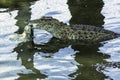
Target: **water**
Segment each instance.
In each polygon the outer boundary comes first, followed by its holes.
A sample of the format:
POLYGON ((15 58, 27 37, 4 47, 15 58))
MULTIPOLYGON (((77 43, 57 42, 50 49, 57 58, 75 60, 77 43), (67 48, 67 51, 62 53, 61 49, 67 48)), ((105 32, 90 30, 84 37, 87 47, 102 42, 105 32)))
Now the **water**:
MULTIPOLYGON (((41 39, 38 43, 42 44, 38 46, 31 46, 32 42, 24 42, 15 38, 16 39, 11 39, 11 36, 15 35, 18 33, 22 33, 24 28, 29 22, 31 20, 39 19, 43 16, 51 16, 54 18, 58 19, 58 20, 68 24, 83 24, 92 25, 105 28, 105 29, 113 31, 117 33, 120 33, 120 21, 120 7, 120 1, 116 0, 91 0, 93 1, 87 0, 34 0, 18 1, 14 0, 8 1, 1 0, 0 3, 0 58, 0 80, 119 80, 120 70, 120 38, 109 40, 104 42, 106 43, 100 46, 82 46, 78 44, 79 45, 68 45, 63 42, 59 41, 55 39, 51 40, 52 36, 51 34, 45 31, 35 31, 36 33, 34 34, 42 38, 41 39), (39 35, 36 34, 37 33, 39 33, 39 35)), ((37 43, 37 42, 37 38, 33 41, 37 43)))

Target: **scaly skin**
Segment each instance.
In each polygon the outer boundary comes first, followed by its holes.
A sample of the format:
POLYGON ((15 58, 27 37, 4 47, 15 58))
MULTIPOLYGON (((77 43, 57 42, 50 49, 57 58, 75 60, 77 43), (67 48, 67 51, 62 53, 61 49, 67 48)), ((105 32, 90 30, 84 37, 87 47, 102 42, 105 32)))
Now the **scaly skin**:
POLYGON ((33 26, 33 29, 41 29, 45 30, 49 32, 55 37, 62 40, 66 41, 70 40, 73 41, 77 41, 92 42, 98 42, 111 39, 118 37, 118 35, 113 32, 106 30, 102 28, 88 25, 78 25, 70 26, 60 22, 58 20, 48 17, 44 17, 38 20, 34 20, 29 23, 33 25, 35 24, 35 26, 33 26))

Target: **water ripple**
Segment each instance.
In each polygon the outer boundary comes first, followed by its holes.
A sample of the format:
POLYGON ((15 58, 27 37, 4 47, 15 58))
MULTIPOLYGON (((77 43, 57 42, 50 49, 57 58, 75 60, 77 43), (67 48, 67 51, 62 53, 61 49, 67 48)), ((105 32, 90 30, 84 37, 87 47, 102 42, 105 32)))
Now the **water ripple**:
POLYGON ((120 12, 120 4, 119 6, 120 2, 120 1, 116 0, 111 0, 113 1, 109 0, 103 0, 105 4, 103 8, 101 13, 105 16, 104 23, 105 21, 104 28, 112 31, 113 31, 117 33, 120 33, 120 14, 119 16, 120 12))
MULTIPOLYGON (((45 53, 39 54, 41 53, 40 52, 35 54, 34 57, 34 63, 35 67, 41 71, 41 73, 43 73, 49 76, 48 77, 47 79, 50 80, 69 80, 73 77, 69 77, 69 75, 75 72, 76 72, 77 68, 78 69, 77 65, 79 65, 74 59, 74 55, 75 55, 77 51, 75 51, 70 47, 66 47, 61 49, 60 50, 52 55, 50 55, 52 56, 48 58, 44 57, 45 55, 45 54, 48 55, 48 53, 47 54, 45 53), (44 56, 42 55, 44 54, 44 56)), ((50 54, 52 53, 49 53, 49 55, 50 54)))
MULTIPOLYGON (((115 32, 120 34, 120 0, 103 0, 105 4, 103 8, 101 13, 105 16, 104 22, 106 23, 103 25, 105 29, 107 29, 115 32)), ((102 47, 99 48, 100 52, 110 55, 110 58, 106 59, 107 62, 114 62, 112 63, 120 62, 120 37, 112 40, 110 40, 106 41, 106 45, 105 43, 102 47)), ((107 77, 108 75, 108 78, 104 80, 118 80, 120 79, 119 74, 120 76, 120 68, 116 67, 106 66, 108 67, 105 67, 102 71, 107 77)))

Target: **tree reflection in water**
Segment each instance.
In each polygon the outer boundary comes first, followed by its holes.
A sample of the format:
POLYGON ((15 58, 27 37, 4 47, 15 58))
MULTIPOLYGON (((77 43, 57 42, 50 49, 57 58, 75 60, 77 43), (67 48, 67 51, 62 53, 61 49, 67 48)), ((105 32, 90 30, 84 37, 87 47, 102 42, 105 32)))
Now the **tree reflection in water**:
MULTIPOLYGON (((106 63, 103 59, 107 58, 108 56, 100 54, 97 52, 99 46, 85 46, 85 47, 78 44, 79 45, 74 45, 73 44, 72 49, 80 51, 79 53, 75 54, 75 60, 73 58, 74 62, 76 60, 79 63, 83 65, 84 66, 78 65, 74 65, 75 67, 77 66, 78 68, 78 70, 76 72, 68 74, 70 75, 68 76, 72 76, 76 75, 76 77, 76 79, 74 80, 80 80, 78 79, 85 80, 102 80, 106 78, 106 76, 102 73, 98 72, 95 65, 98 63, 106 63), (79 74, 80 72, 80 76, 77 76, 78 73, 79 74)), ((42 79, 46 78, 46 75, 42 74, 42 72, 40 72, 40 70, 34 67, 34 57, 35 53, 40 51, 46 53, 55 53, 60 49, 65 47, 69 45, 65 43, 56 40, 52 40, 54 41, 48 43, 48 44, 36 46, 31 42, 21 43, 14 49, 18 54, 17 58, 20 59, 21 59, 22 65, 27 69, 29 69, 33 71, 34 72, 33 74, 31 73, 26 74, 18 73, 19 76, 18 80, 22 80, 29 79, 27 80, 33 79, 31 80, 36 80, 37 78, 42 79), (36 51, 36 49, 37 48, 41 48, 40 50, 36 51)), ((68 0, 69 9, 70 9, 72 15, 72 19, 70 20, 70 24, 86 24, 90 25, 101 26, 104 24, 103 20, 104 18, 101 13, 101 10, 103 6, 103 4, 102 0, 68 0)), ((2 5, 0 7, 11 7, 13 10, 15 7, 15 10, 18 9, 18 16, 16 17, 17 21, 16 25, 19 27, 18 33, 22 33, 24 29, 24 28, 28 23, 30 19, 31 14, 30 12, 30 8, 29 8, 31 4, 28 0, 19 2, 14 2, 15 0, 10 0, 15 4, 4 5, 6 6, 2 5)), ((34 1, 36 0, 32 0, 34 1)))
POLYGON ((16 24, 19 28, 17 32, 17 33, 21 34, 22 32, 23 34, 24 28, 29 22, 31 17, 31 13, 30 9, 31 11, 30 7, 33 2, 37 0, 8 0, 10 1, 6 0, 1 0, 0 3, 0 7, 3 8, 7 8, 6 12, 10 12, 9 13, 14 10, 18 10, 18 15, 16 17, 17 21, 16 24))
MULTIPOLYGON (((78 69, 75 73, 72 73, 68 76, 74 77, 76 76, 75 80, 80 80, 78 79, 87 80, 102 80, 108 77, 106 76, 101 72, 98 71, 97 68, 98 67, 100 66, 96 64, 101 64, 99 65, 103 64, 103 65, 107 63, 104 59, 109 58, 109 56, 108 55, 104 55, 98 52, 98 47, 101 45, 96 45, 90 46, 86 45, 88 46, 84 45, 86 46, 82 45, 81 47, 81 44, 76 44, 78 45, 72 45, 72 49, 79 51, 81 51, 76 54, 75 55, 75 61, 76 61, 80 64, 82 64, 82 67, 81 65, 77 65, 78 69)), ((58 51, 59 48, 60 50, 60 45, 62 49, 64 43, 64 46, 69 46, 67 45, 69 44, 60 42, 56 44, 56 43, 57 42, 53 41, 51 42, 50 42, 43 46, 44 45, 40 46, 39 46, 43 52, 48 53, 54 51, 52 52, 58 51), (51 44, 53 45, 50 45, 51 44), (55 50, 52 50, 53 49, 55 50)))
MULTIPOLYGON (((45 70, 43 70, 39 67, 42 66, 46 65, 51 65, 51 67, 54 67, 56 66, 55 70, 58 69, 59 71, 60 66, 65 68, 67 67, 69 70, 70 66, 68 68, 67 66, 68 64, 75 67, 76 66, 78 67, 77 70, 66 74, 67 75, 69 74, 70 77, 72 78, 72 77, 77 80, 81 79, 86 80, 102 80, 106 78, 106 76, 102 73, 97 71, 96 68, 97 68, 96 64, 101 63, 103 64, 106 63, 103 59, 105 59, 109 57, 109 56, 101 54, 97 52, 99 46, 82 46, 78 44, 79 45, 74 45, 73 44, 72 49, 79 51, 81 51, 79 53, 75 54, 75 59, 74 57, 72 63, 69 62, 72 60, 67 60, 66 66, 65 65, 61 65, 60 61, 65 61, 66 63, 66 59, 63 57, 66 56, 68 53, 66 51, 61 53, 59 53, 60 49, 64 48, 62 47, 69 46, 66 44, 65 46, 65 42, 64 45, 62 42, 55 44, 56 42, 54 44, 54 40, 44 45, 38 46, 36 47, 42 48, 38 50, 32 42, 21 43, 14 49, 18 54, 18 59, 21 59, 23 67, 24 65, 26 69, 28 69, 32 70, 35 74, 19 74, 19 79, 32 78, 36 79, 37 78, 41 78, 45 77, 45 75, 49 78, 50 77, 46 74, 55 76, 53 71, 53 73, 52 74, 52 70, 54 71, 54 68, 53 69, 49 68, 49 67, 45 70), (77 62, 83 65, 78 65, 73 62, 77 62), (54 45, 49 45, 52 43, 54 45), (43 72, 47 72, 47 74, 45 73, 43 72), (40 74, 41 69, 42 71, 40 74), (41 74, 43 73, 46 75, 41 74), (50 70, 51 72, 49 72, 50 70), (52 48, 54 49, 51 49, 52 48), (52 52, 54 53, 51 53, 52 52), (59 58, 56 58, 57 57, 59 58), (35 77, 32 77, 33 76, 35 77)), ((65 74, 64 71, 63 70, 63 74, 65 74)), ((55 74, 58 75, 62 75, 60 74, 55 74)), ((61 71, 62 73, 62 68, 61 71)), ((69 55, 71 55, 70 53, 69 55)))
POLYGON ((27 42, 25 43, 21 43, 13 50, 18 53, 17 58, 18 59, 20 59, 22 63, 23 66, 27 69, 29 69, 33 71, 35 73, 31 74, 31 73, 26 74, 18 73, 19 77, 20 76, 17 80, 29 79, 36 80, 37 78, 41 78, 39 79, 43 78, 47 77, 46 76, 40 73, 40 71, 34 67, 34 62, 33 62, 35 51, 35 50, 33 46, 33 42, 27 42))
MULTIPOLYGON (((74 62, 76 62, 72 56, 73 55, 77 52, 72 49, 73 48, 68 47, 61 49, 63 48, 59 48, 64 46, 55 47, 59 50, 56 52, 55 52, 56 50, 54 51, 55 53, 51 53, 49 50, 52 47, 48 48, 48 50, 48 52, 46 48, 41 46, 41 50, 39 50, 35 49, 35 44, 34 46, 33 42, 27 42, 25 43, 21 43, 13 50, 18 53, 17 59, 21 59, 22 65, 27 69, 29 69, 33 71, 35 73, 31 74, 31 73, 26 74, 18 73, 18 74, 20 77, 19 76, 18 80, 27 79, 31 79, 32 77, 32 80, 36 79, 39 78, 37 79, 45 78, 47 75, 48 79, 62 79, 64 76, 66 80, 67 79, 69 78, 68 75, 76 71, 77 67, 77 64, 74 62), (41 66, 43 66, 46 65, 45 68, 48 68, 44 70, 44 67, 43 70, 41 66), (49 58, 44 56, 46 55, 49 54, 49 58), (42 50, 46 52, 48 53, 46 53, 42 52, 42 50), (55 67, 52 70, 51 67, 55 67), (50 67, 47 67, 48 64, 50 67), (42 71, 40 74, 41 69, 42 71), (56 74, 57 69, 58 71, 56 74), (45 75, 41 74, 44 73, 45 75), (38 54, 41 53, 43 54, 38 54), (65 63, 66 65, 63 64, 65 63), (60 78, 58 77, 61 76, 60 78), (69 58, 70 56, 70 60, 69 58), (71 70, 68 70, 69 69, 71 70), (54 77, 55 76, 57 77, 54 77)), ((50 45, 53 46, 55 45, 50 45)), ((61 45, 60 43, 59 45, 61 45)))
MULTIPOLYGON (((99 72, 96 70, 97 66, 94 66, 99 63, 103 63, 103 64, 107 62, 103 60, 109 57, 107 55, 99 54, 101 53, 97 52, 99 47, 100 47, 100 45, 94 46, 95 45, 91 46, 81 46, 78 44, 77 46, 73 45, 73 49, 78 50, 81 52, 77 53, 75 58, 78 63, 83 64, 83 67, 79 66, 78 65, 79 69, 75 74, 77 73, 81 73, 80 76, 77 76, 76 80, 80 80, 78 79, 85 80, 103 80, 107 77, 101 72, 99 72)), ((104 20, 104 16, 101 13, 102 8, 104 4, 102 0, 68 0, 69 9, 71 13, 72 17, 70 21, 70 24, 79 24, 92 25, 101 27, 104 23, 103 18, 104 20)))
POLYGON ((101 54, 98 52, 98 47, 100 46, 82 46, 76 45, 78 46, 73 46, 73 49, 81 50, 80 51, 77 55, 76 53, 76 58, 75 58, 78 63, 83 64, 83 66, 77 66, 79 67, 79 71, 78 69, 77 73, 80 72, 81 73, 80 76, 77 76, 76 80, 82 79, 83 80, 103 80, 107 77, 101 72, 97 71, 97 69, 98 65, 96 67, 96 64, 101 64, 102 63, 103 64, 107 63, 104 59, 108 58, 110 56, 101 54))
POLYGON ((71 13, 72 17, 70 21, 70 24, 79 24, 92 25, 97 26, 101 26, 105 23, 103 21, 104 17, 101 13, 101 12, 103 5, 104 5, 102 0, 68 0, 69 9, 71 13))

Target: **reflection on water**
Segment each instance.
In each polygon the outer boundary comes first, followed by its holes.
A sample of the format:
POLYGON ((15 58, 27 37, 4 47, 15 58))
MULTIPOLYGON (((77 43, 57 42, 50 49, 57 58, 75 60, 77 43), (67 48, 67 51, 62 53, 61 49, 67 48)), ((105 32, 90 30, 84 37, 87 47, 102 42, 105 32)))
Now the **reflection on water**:
POLYGON ((45 77, 45 75, 41 74, 39 70, 34 67, 34 63, 33 63, 35 51, 33 46, 33 42, 28 42, 24 43, 21 43, 13 50, 18 53, 17 58, 19 60, 21 60, 23 66, 27 69, 31 70, 33 70, 31 71, 35 73, 29 74, 18 73, 19 77, 17 80, 30 79, 34 80, 35 79, 36 80, 38 77, 40 79, 45 77))
POLYGON ((37 1, 35 0, 8 0, 10 1, 6 0, 1 0, 0 3, 0 8, 8 8, 12 10, 17 9, 22 9, 20 8, 25 7, 26 4, 24 3, 29 3, 33 1, 37 1))
POLYGON ((100 50, 100 52, 110 55, 110 58, 109 58, 105 60, 111 63, 112 62, 114 64, 116 65, 109 64, 111 65, 109 66, 103 65, 101 66, 105 66, 106 67, 102 70, 100 71, 103 72, 107 77, 108 75, 110 79, 111 78, 114 80, 119 80, 120 77, 117 75, 120 75, 120 66, 119 68, 120 64, 116 64, 120 62, 120 38, 115 38, 117 39, 114 39, 106 42, 108 43, 104 44, 104 46, 99 48, 100 50))
POLYGON ((98 49, 99 46, 85 47, 87 46, 73 46, 74 49, 80 50, 80 51, 77 55, 76 53, 76 58, 75 58, 77 62, 81 63, 83 66, 78 66, 79 68, 77 72, 75 73, 79 72, 82 74, 79 76, 77 76, 76 80, 82 79, 85 80, 103 80, 107 77, 102 73, 98 72, 96 69, 97 66, 94 66, 98 63, 103 63, 103 64, 107 62, 102 59, 105 59, 109 57, 109 56, 101 54, 98 52, 97 53, 98 49))
POLYGON ((31 6, 31 13, 32 11, 31 20, 42 18, 40 17, 45 16, 52 16, 54 18, 58 19, 58 20, 68 24, 70 19, 71 19, 71 15, 69 9, 68 10, 68 5, 66 4, 67 2, 67 0, 41 0, 37 1, 34 5, 31 6))
POLYGON ((7 12, 3 13, 0 13, 0 18, 1 16, 0 21, 0 26, 1 24, 0 29, 0 53, 7 53, 11 52, 14 47, 15 47, 16 43, 17 42, 13 42, 9 40, 8 41, 8 37, 12 34, 18 29, 16 25, 15 26, 16 20, 14 18, 16 17, 17 13, 16 9, 15 11, 13 11, 11 12, 12 16, 8 13, 7 12), (8 24, 5 24, 6 23, 8 24))
POLYGON ((105 23, 103 21, 104 17, 101 13, 101 12, 103 5, 103 1, 101 0, 68 0, 68 3, 69 7, 72 17, 70 21, 70 24, 84 24, 91 25, 100 26, 100 27, 105 23))
POLYGON ((19 2, 15 0, 6 1, 2 0, 0 2, 0 7, 3 8, 7 8, 5 12, 9 12, 11 15, 10 11, 15 10, 15 9, 19 10, 18 13, 18 15, 16 17, 17 20, 16 25, 20 27, 19 28, 17 32, 17 33, 21 33, 19 34, 23 33, 24 28, 28 23, 30 21, 31 15, 30 8, 31 4, 30 1, 37 1, 35 0, 29 0, 19 1, 19 2))
POLYGON ((120 1, 114 0, 113 0, 109 2, 109 0, 103 0, 105 4, 102 10, 102 14, 105 16, 104 22, 105 22, 104 26, 106 30, 107 29, 113 31, 117 33, 120 33, 120 14, 119 16, 120 12, 120 7, 119 9, 120 5, 120 1))
POLYGON ((77 68, 78 69, 77 65, 79 65, 74 59, 74 55, 75 55, 77 51, 74 51, 70 46, 68 47, 62 48, 57 51, 59 52, 51 53, 35 52, 37 53, 34 55, 34 63, 36 68, 39 69, 39 70, 47 75, 48 75, 46 79, 49 80, 67 80, 74 79, 78 73, 74 74, 73 75, 72 77, 68 76, 71 74, 75 72, 76 72, 77 68))
MULTIPOLYGON (((105 43, 102 47, 98 48, 100 49, 100 52, 110 55, 110 58, 109 58, 105 60, 112 64, 108 65, 110 66, 102 65, 106 67, 102 70, 101 71, 107 76, 109 76, 108 80, 114 79, 112 80, 118 80, 120 79, 119 74, 120 76, 120 64, 116 64, 120 62, 120 38, 117 38, 112 40, 106 41, 106 45, 105 43), (112 65, 113 64, 115 65, 112 65)), ((106 23, 102 26, 104 26, 104 28, 115 32, 118 33, 120 33, 120 14, 119 16, 120 12, 120 7, 119 9, 120 5, 120 1, 116 0, 103 0, 105 4, 102 10, 102 13, 105 17, 104 22, 106 23)))
POLYGON ((40 17, 45 16, 51 16, 65 23, 76 24, 86 24, 100 26, 104 26, 105 29, 108 29, 113 31, 119 33, 119 9, 120 1, 114 0, 111 1, 107 0, 91 0, 93 1, 87 0, 52 0, 25 0, 20 1, 12 0, 9 1, 5 0, 1 0, 0 3, 0 58, 0 80, 41 80, 39 79, 46 80, 100 80, 109 80, 113 79, 115 80, 119 80, 120 70, 119 68, 120 56, 119 54, 120 50, 119 46, 120 40, 119 38, 107 41, 104 45, 100 47, 98 46, 91 46, 69 45, 57 39, 48 36, 48 38, 42 38, 44 36, 41 30, 41 33, 39 33, 42 41, 39 41, 44 43, 46 44, 38 45, 34 45, 33 42, 29 42, 21 43, 18 41, 11 40, 8 38, 16 32, 18 33, 22 33, 24 28, 28 23, 30 20, 42 18, 40 17), (47 41, 49 43, 46 43, 46 39, 47 41), (53 38, 51 39, 47 39, 49 38, 53 38), (104 54, 101 53, 106 53, 104 54))
POLYGON ((60 80, 68 80, 73 77, 69 77, 68 75, 74 72, 78 69, 77 65, 79 65, 74 59, 74 54, 78 51, 74 51, 70 46, 68 47, 63 48, 58 51, 59 52, 51 53, 44 53, 39 51, 35 49, 34 49, 33 45, 34 46, 33 42, 28 42, 24 43, 21 43, 13 50, 18 53, 17 58, 19 60, 21 60, 23 66, 27 69, 32 70, 33 74, 26 74, 18 73, 19 77, 18 80, 27 79, 38 79, 36 78, 40 79, 46 76, 47 74, 47 78, 45 79, 52 80, 57 80, 55 79, 60 80), (41 74, 40 72, 41 70, 41 74), (46 74, 44 75, 42 74, 46 74))
POLYGON ((30 21, 30 17, 31 15, 29 7, 30 7, 30 3, 25 3, 21 5, 24 5, 24 7, 20 8, 18 12, 18 15, 16 17, 17 20, 16 25, 20 27, 19 28, 17 32, 21 34, 22 32, 23 34, 24 28, 28 23, 30 21))

